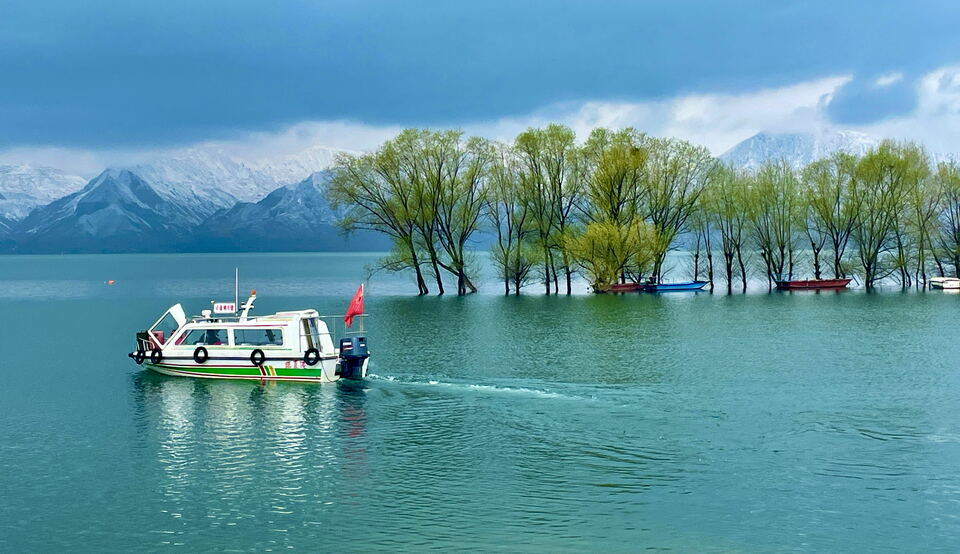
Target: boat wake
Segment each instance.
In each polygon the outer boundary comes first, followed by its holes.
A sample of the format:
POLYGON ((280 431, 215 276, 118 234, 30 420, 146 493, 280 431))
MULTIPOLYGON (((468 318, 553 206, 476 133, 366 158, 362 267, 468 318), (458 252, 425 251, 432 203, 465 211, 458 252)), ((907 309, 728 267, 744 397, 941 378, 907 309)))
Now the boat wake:
POLYGON ((535 388, 502 386, 489 384, 481 384, 462 382, 452 382, 385 375, 368 374, 367 379, 377 381, 383 381, 421 387, 437 387, 447 389, 495 395, 512 395, 550 399, 573 400, 592 400, 591 398, 535 388))

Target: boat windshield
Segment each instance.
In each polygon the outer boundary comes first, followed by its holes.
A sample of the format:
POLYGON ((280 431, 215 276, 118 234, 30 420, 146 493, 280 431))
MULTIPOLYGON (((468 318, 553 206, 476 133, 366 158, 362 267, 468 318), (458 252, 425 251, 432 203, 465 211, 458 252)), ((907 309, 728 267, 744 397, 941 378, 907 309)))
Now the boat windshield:
POLYGON ((151 328, 150 332, 154 339, 161 345, 165 344, 170 339, 180 326, 180 324, 172 314, 168 312, 162 317, 160 321, 151 328))

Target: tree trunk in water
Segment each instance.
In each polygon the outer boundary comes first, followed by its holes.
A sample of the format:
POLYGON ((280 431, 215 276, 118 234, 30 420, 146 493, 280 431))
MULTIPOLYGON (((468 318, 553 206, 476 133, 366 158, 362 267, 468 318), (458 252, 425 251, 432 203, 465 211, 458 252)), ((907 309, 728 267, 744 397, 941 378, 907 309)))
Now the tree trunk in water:
POLYGON ((727 284, 727 290, 728 294, 732 294, 732 287, 733 265, 734 262, 732 253, 727 255, 725 252, 724 256, 725 268, 725 272, 727 284))
POLYGON ((416 277, 418 288, 418 295, 421 296, 429 294, 428 288, 426 284, 419 265, 415 262, 414 268, 415 268, 416 277))
POLYGON ((833 263, 834 267, 834 278, 839 279, 844 277, 842 273, 841 266, 841 256, 838 245, 834 241, 834 259, 833 263))
POLYGON ((697 236, 696 247, 693 258, 694 264, 694 280, 697 281, 699 280, 699 265, 701 242, 701 236, 698 234, 697 236))
POLYGON ((544 276, 545 292, 547 295, 551 295, 551 290, 550 286, 551 282, 550 269, 552 265, 552 257, 550 254, 549 248, 544 248, 544 276))
POLYGON ((815 244, 811 241, 812 250, 813 254, 813 260, 815 279, 820 280, 821 276, 820 250, 816 248, 815 244))
POLYGON ((708 279, 710 283, 710 289, 713 290, 714 286, 713 282, 714 280, 714 273, 713 258, 711 250, 708 248, 707 252, 707 256, 708 266, 707 264, 708 272, 708 279))
POLYGON ((472 294, 477 292, 477 288, 472 282, 468 275, 461 268, 461 270, 458 276, 458 281, 462 284, 463 288, 463 294, 472 294))
POLYGON ((742 291, 745 293, 747 289, 747 277, 745 269, 745 265, 742 258, 742 253, 738 248, 737 254, 737 258, 739 266, 741 271, 742 291))
POLYGON ((439 267, 435 256, 432 256, 432 264, 438 289, 438 295, 444 295, 445 292, 439 267))

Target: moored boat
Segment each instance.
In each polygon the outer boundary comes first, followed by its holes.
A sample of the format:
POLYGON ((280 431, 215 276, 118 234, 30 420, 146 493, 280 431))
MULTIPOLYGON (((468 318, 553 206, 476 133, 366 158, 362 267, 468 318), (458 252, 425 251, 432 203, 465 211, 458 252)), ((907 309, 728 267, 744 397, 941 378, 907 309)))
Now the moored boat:
POLYGON ((946 277, 931 277, 928 281, 931 288, 948 289, 960 289, 960 278, 946 277))
POLYGON ((605 288, 602 292, 614 293, 618 293, 637 292, 642 291, 644 287, 642 283, 616 283, 605 288))
POLYGON ((321 316, 313 309, 280 312, 259 316, 249 315, 257 295, 254 290, 244 305, 238 307, 236 302, 213 303, 213 310, 203 310, 199 316, 187 317, 181 304, 172 305, 149 329, 137 333, 135 352, 127 354, 137 363, 160 374, 189 377, 273 381, 333 382, 342 379, 363 379, 366 375, 369 358, 366 339, 363 334, 362 286, 350 306, 346 316, 321 316), (336 320, 343 317, 349 326, 354 316, 360 319, 359 329, 336 337, 328 325, 328 320, 336 330, 336 320))
POLYGON ((790 280, 776 281, 777 289, 782 290, 800 290, 823 289, 840 289, 848 286, 852 279, 848 278, 842 278, 840 279, 822 279, 800 280, 790 280))
POLYGON ((692 291, 697 291, 703 289, 708 282, 704 281, 686 281, 688 282, 666 283, 646 283, 643 289, 647 292, 669 292, 692 291))

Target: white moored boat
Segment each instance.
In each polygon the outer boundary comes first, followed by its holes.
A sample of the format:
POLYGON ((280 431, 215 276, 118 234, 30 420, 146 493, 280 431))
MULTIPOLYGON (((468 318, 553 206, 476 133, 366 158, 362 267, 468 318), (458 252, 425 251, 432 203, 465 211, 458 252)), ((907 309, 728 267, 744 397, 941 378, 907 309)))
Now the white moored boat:
MULTIPOLYGON (((365 378, 369 359, 366 340, 363 334, 363 314, 357 314, 360 323, 358 332, 344 333, 335 347, 335 338, 327 323, 328 319, 336 327, 336 318, 344 316, 320 316, 316 310, 284 311, 269 315, 250 316, 256 296, 255 290, 237 314, 236 303, 214 303, 214 310, 204 310, 201 315, 188 318, 180 304, 173 305, 148 330, 138 332, 136 350, 128 355, 138 363, 154 371, 167 375, 209 378, 284 381, 333 382, 342 379, 360 379, 365 378)), ((359 293, 362 311, 362 287, 359 293)))
POLYGON ((929 279, 929 284, 931 288, 950 289, 960 289, 960 278, 944 277, 933 277, 929 279))

